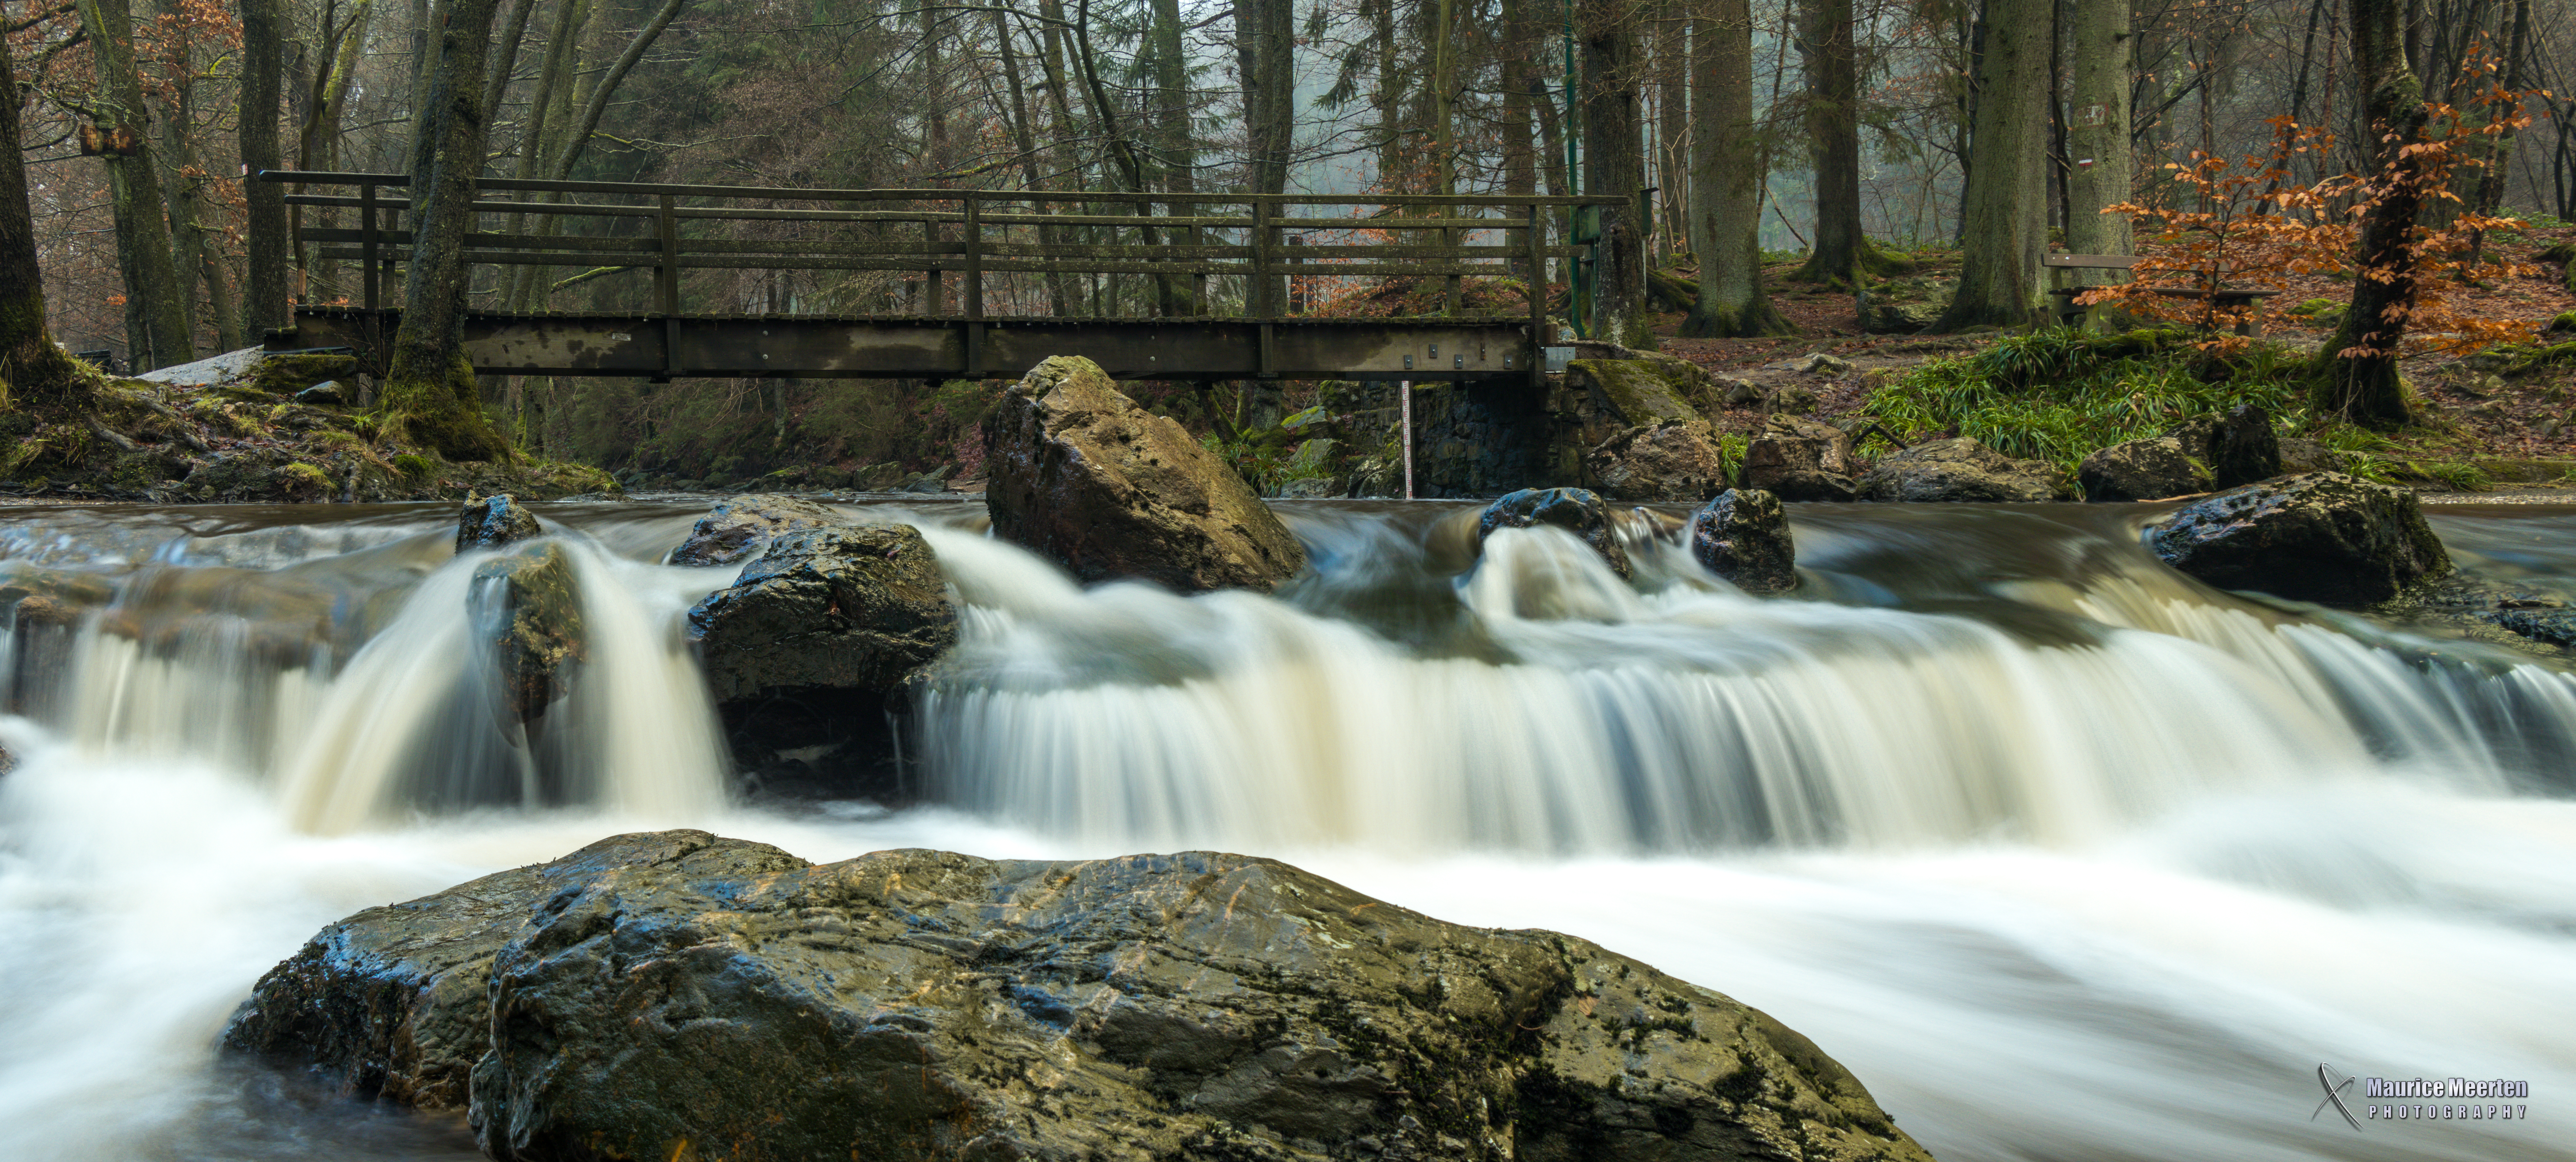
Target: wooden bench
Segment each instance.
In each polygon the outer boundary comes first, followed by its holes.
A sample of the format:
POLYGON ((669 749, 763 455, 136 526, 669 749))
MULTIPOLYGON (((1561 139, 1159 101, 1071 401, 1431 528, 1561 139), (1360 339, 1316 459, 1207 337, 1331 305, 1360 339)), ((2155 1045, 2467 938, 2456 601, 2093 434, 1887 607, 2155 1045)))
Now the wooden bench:
MULTIPOLYGON (((2043 256, 2043 266, 2050 270, 2052 285, 2048 293, 2061 300, 2054 312, 2058 319, 2065 321, 2081 317, 2087 309, 2074 303, 2075 297, 2095 288, 2091 286, 2057 286, 2061 272, 2080 269, 2130 270, 2139 259, 2135 256, 2050 253, 2043 256)), ((2195 288, 2154 288, 2153 293, 2163 297, 2196 299, 2209 302, 2214 310, 2230 311, 2256 304, 2279 291, 2232 289, 2223 287, 2215 290, 2195 288)), ((2242 336, 2260 335, 2261 327, 2258 314, 2249 313, 2236 324, 2235 333, 2242 336)))

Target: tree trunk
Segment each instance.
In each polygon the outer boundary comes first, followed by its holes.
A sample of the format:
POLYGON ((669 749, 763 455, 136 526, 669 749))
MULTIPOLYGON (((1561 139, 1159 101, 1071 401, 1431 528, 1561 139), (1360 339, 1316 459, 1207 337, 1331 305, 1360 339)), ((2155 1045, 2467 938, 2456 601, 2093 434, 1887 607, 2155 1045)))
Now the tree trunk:
POLYGON ((1813 152, 1815 234, 1809 260, 1791 277, 1795 279, 1858 289, 1860 274, 1887 274, 1909 266, 1884 255, 1869 243, 1860 221, 1859 73, 1853 0, 1807 0, 1801 6, 1797 46, 1807 81, 1806 124, 1813 152))
MULTIPOLYGON (((0 163, 0 412, 11 408, 76 409, 88 403, 88 379, 49 334, 37 255, 37 242, 23 167, 13 159, 0 163)), ((0 36, 0 141, 21 142, 20 99, 7 39, 0 36)))
POLYGON ((1404 172, 1400 107, 1403 89, 1396 62, 1395 0, 1371 0, 1370 9, 1373 22, 1373 44, 1376 62, 1372 103, 1377 113, 1376 183, 1380 192, 1404 192, 1408 183, 1404 172))
MULTIPOLYGON (((1244 94, 1247 140, 1248 180, 1252 193, 1277 195, 1285 193, 1295 130, 1294 11, 1292 0, 1237 0, 1235 11, 1238 63, 1244 94)), ((1246 296, 1266 305, 1268 315, 1285 315, 1287 307, 1285 276, 1266 276, 1266 293, 1255 296, 1248 287, 1246 296)))
POLYGON ((114 124, 100 126, 127 301, 129 360, 136 372, 188 362, 195 357, 183 307, 184 284, 177 273, 149 125, 150 120, 134 58, 132 20, 126 0, 79 0, 78 7, 97 67, 101 103, 113 112, 114 124))
POLYGON ((483 415, 474 371, 463 352, 461 330, 469 272, 461 244, 477 218, 471 207, 483 162, 487 112, 482 106, 488 47, 498 0, 449 0, 446 20, 435 39, 427 102, 418 118, 410 189, 413 244, 407 272, 405 305, 383 394, 386 409, 397 414, 411 439, 454 460, 487 460, 507 455, 507 446, 483 415))
POLYGON ((1583 49, 1583 89, 1584 175, 1587 194, 1622 197, 1623 203, 1600 206, 1601 238, 1596 246, 1592 283, 1594 338, 1641 350, 1655 349, 1645 287, 1648 261, 1637 201, 1643 181, 1636 66, 1636 0, 1582 0, 1577 12, 1583 49))
POLYGON ((1662 0, 1656 29, 1657 141, 1655 180, 1659 187, 1655 200, 1661 208, 1656 216, 1655 247, 1659 257, 1669 258, 1690 247, 1686 232, 1692 167, 1688 155, 1690 57, 1688 51, 1687 5, 1681 0, 1662 0))
POLYGON ((1957 294, 1930 331, 1947 332, 1980 325, 2019 326, 2044 321, 2045 276, 2040 262, 2046 248, 2047 210, 2046 177, 2050 57, 2053 40, 2053 0, 1988 0, 1982 51, 1976 71, 1973 150, 1962 196, 1962 269, 1957 294))
POLYGON ((246 174, 245 183, 248 278, 241 311, 244 326, 254 334, 288 325, 289 232, 284 187, 278 183, 253 180, 260 171, 283 169, 279 136, 283 42, 288 34, 283 15, 283 0, 240 0, 243 51, 238 120, 239 152, 246 174))
MULTIPOLYGON (((2069 5, 2073 25, 2066 31, 2071 55, 2069 83, 2070 111, 2065 132, 2070 169, 2066 176, 2066 247, 2072 253, 2122 255, 2133 253, 2132 224, 2127 214, 2103 214, 2103 208, 2130 200, 2133 174, 2130 126, 2133 48, 2129 0, 2083 0, 2069 5)), ((2078 273, 2086 284, 2106 283, 2114 272, 2087 270, 2078 273)))
POLYGON ((2422 206, 2421 164, 2403 150, 2420 139, 2426 117, 2420 83, 2406 62, 2406 0, 2351 0, 2354 64, 2370 133, 2370 199, 2363 219, 2360 244, 2361 261, 2350 304, 2332 338, 2319 350, 2313 367, 2317 407, 2353 422, 2397 425, 2410 417, 2398 359, 2407 317, 2417 296, 2415 225, 2422 206))
POLYGON ((1762 148, 1754 121, 1752 81, 1752 15, 1749 0, 1708 0, 1692 32, 1692 173, 1689 225, 1691 247, 1700 260, 1697 302, 1679 330, 1681 335, 1708 337, 1787 335, 1796 331, 1774 308, 1763 286, 1759 233, 1763 188, 1762 148))
MULTIPOLYGON (((1178 0, 1153 0, 1154 123, 1161 182, 1166 192, 1183 194, 1195 192, 1195 149, 1191 124, 1187 65, 1178 0)), ((1162 313, 1169 318, 1199 315, 1204 292, 1204 276, 1184 275, 1158 277, 1162 313)), ((1196 247, 1202 242, 1196 226, 1178 229, 1180 244, 1196 247)), ((1174 202, 1166 208, 1171 214, 1194 212, 1197 207, 1174 202)))

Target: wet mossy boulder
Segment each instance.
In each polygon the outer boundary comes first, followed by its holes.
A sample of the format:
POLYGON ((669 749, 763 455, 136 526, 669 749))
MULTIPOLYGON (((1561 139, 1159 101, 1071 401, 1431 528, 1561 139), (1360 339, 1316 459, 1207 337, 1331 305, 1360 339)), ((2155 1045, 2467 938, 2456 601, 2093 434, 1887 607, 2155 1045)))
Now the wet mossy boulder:
POLYGON ((454 547, 457 552, 496 548, 541 536, 543 530, 535 517, 510 494, 498 494, 468 500, 461 509, 454 547))
POLYGON ((245 386, 259 395, 274 397, 290 396, 326 381, 347 380, 357 375, 361 369, 358 359, 348 355, 314 353, 268 355, 257 361, 245 386))
POLYGON ((2449 574, 2453 566, 2443 546, 2424 519, 2419 499, 2409 491, 2329 471, 2282 478, 2233 489, 2183 507, 2145 530, 2146 543, 2163 561, 2213 586, 2331 605, 2370 605, 2391 600, 2416 585, 2449 574))
POLYGON ((669 555, 670 565, 705 566, 732 564, 751 558, 777 537, 792 532, 850 524, 848 518, 816 502, 785 496, 757 494, 719 503, 697 522, 686 539, 669 555))
POLYGON ((1618 577, 1631 577, 1632 565, 1620 541, 1607 506, 1599 495, 1580 488, 1523 489, 1498 498, 1481 514, 1477 526, 1478 543, 1501 529, 1549 526, 1568 531, 1597 553, 1618 577))
POLYGON ((1766 420, 1763 428, 1746 447, 1741 482, 1748 488, 1769 492, 1783 501, 1848 501, 1855 498, 1854 466, 1849 435, 1831 425, 1790 415, 1774 414, 1766 420))
POLYGON ((1774 494, 1754 489, 1730 489, 1715 497, 1692 515, 1685 534, 1693 560, 1748 593, 1762 594, 1786 591, 1796 585, 1794 544, 1782 504, 1774 494))
POLYGON ((1130 1159, 1136 1162, 1633 1158, 1688 1162, 1765 1158, 1929 1162, 1852 1075, 1808 1039, 1735 1000, 1568 935, 1448 925, 1273 860, 1200 852, 1062 862, 989 860, 928 850, 887 851, 817 866, 768 845, 677 831, 612 837, 552 863, 499 874, 335 923, 262 980, 225 1033, 226 1050, 316 1072, 348 1091, 450 1110, 464 1103, 485 1154, 525 1162, 611 1158, 1130 1159))
POLYGON ((955 644, 956 617, 936 555, 917 530, 907 525, 838 526, 789 532, 770 541, 731 584, 689 610, 687 632, 727 733, 738 769, 757 791, 891 795, 895 744, 887 716, 910 709, 900 690, 911 676, 955 644))
POLYGON ((1655 502, 1701 503, 1727 486, 1725 458, 1705 421, 1664 420, 1616 432, 1585 454, 1584 469, 1606 499, 1632 503, 1655 502))
POLYGON ((1595 407, 1607 410, 1626 426, 1652 425, 1667 420, 1692 421, 1705 419, 1701 409, 1715 401, 1715 380, 1707 371, 1676 357, 1630 353, 1635 357, 1612 359, 1575 359, 1568 363, 1569 384, 1589 391, 1595 407))
POLYGON ((1236 472, 1176 422, 1138 407, 1089 359, 1054 356, 1009 388, 983 425, 988 473, 985 496, 994 535, 1052 559, 1083 581, 1141 578, 1182 593, 1234 588, 1268 591, 1298 573, 1306 564, 1303 547, 1236 472))
POLYGON ((2058 472, 2044 462, 2011 459, 1970 438, 1932 440, 1883 456, 1856 485, 1862 500, 1886 502, 2041 502, 2056 499, 2061 490, 2058 472))
POLYGON ((587 658, 587 639, 582 595, 571 559, 559 542, 539 542, 484 562, 476 568, 469 591, 469 623, 489 655, 505 711, 523 725, 539 717, 571 691, 587 658))

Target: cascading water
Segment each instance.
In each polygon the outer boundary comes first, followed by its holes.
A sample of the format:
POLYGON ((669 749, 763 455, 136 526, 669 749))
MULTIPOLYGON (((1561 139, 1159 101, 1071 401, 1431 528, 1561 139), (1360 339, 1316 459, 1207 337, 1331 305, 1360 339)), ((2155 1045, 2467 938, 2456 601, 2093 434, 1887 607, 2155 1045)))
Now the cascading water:
MULTIPOLYGON (((1280 594, 1179 597, 1137 584, 1080 587, 1029 554, 983 537, 964 505, 852 510, 922 524, 957 590, 962 641, 911 725, 928 806, 731 802, 714 720, 679 632, 681 611, 733 572, 657 565, 699 509, 675 505, 556 506, 543 513, 579 579, 587 656, 564 697, 526 725, 500 711, 473 556, 452 557, 445 511, 341 508, 225 513, 50 509, 0 513, 0 583, 58 599, 0 639, 0 741, 19 763, 0 783, 0 1125, 0 1155, 16 1158, 470 1156, 451 1126, 303 1099, 216 1068, 207 1046, 252 979, 327 921, 629 829, 696 825, 828 860, 895 845, 1053 858, 1209 846, 1281 856, 1444 919, 1574 931, 1765 1008, 1823 1044, 1943 1159, 2576 1158, 2567 1143, 2576 1022, 2576 679, 2557 664, 2353 616, 2246 602, 2183 581, 2135 546, 2136 509, 1804 507, 1794 514, 1805 583, 1795 600, 1744 597, 1635 522, 1630 583, 1560 533, 1504 532, 1471 558, 1457 505, 1305 505, 1288 510, 1316 568, 1280 594), (2310 1122, 2319 1061, 2349 1073, 2529 1079, 2530 1122, 2310 1122)), ((2576 575, 2576 517, 2550 512, 2445 516, 2442 533, 2477 568, 2545 587, 2576 575)))

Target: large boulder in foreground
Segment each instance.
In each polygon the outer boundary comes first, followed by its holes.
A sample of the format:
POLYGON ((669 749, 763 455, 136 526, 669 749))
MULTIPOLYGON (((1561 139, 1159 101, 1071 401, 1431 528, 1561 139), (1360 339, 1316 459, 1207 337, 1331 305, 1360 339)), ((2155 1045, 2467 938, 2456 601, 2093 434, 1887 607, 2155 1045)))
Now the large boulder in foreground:
POLYGON ((490 1157, 528 1162, 599 1158, 1236 1160, 1407 1159, 1815 1159, 1929 1162, 1853 1077, 1811 1042, 1758 1011, 1572 936, 1447 925, 1275 861, 1202 852, 1067 862, 996 861, 932 851, 888 851, 818 866, 762 844, 677 831, 612 837, 567 857, 339 921, 262 979, 225 1034, 226 1049, 316 1071, 346 1089, 452 1110, 465 1090, 478 1141, 490 1157))
POLYGON ((1855 498, 1854 468, 1850 436, 1838 428, 1813 420, 1774 413, 1746 449, 1742 480, 1746 487, 1771 493, 1784 501, 1849 501, 1855 498))
POLYGON ((2146 545, 2170 565, 2218 588, 2258 591, 2292 599, 2335 605, 2368 605, 2390 600, 2420 582, 2439 578, 2453 570, 2445 548, 2429 528, 2414 493, 2330 471, 2283 478, 2230 490, 2184 507, 2146 528, 2146 545))
POLYGON ((1622 579, 1632 576, 1632 567, 1606 505, 1596 493, 1578 488, 1523 489, 1496 499, 1480 516, 1477 527, 1477 544, 1500 529, 1551 526, 1563 529, 1587 544, 1622 579))
POLYGON ((1302 570, 1306 558, 1298 541, 1234 471, 1171 419, 1150 414, 1121 393, 1095 363, 1075 356, 1046 359, 1006 392, 984 426, 988 473, 986 495, 994 535, 1032 549, 1086 581, 1139 577, 1183 593, 1228 588, 1268 590, 1302 570))
POLYGON ((1703 420, 1665 420, 1616 432, 1585 454, 1584 467, 1607 499, 1633 503, 1654 502, 1701 503, 1727 487, 1725 458, 1703 420))
POLYGON ((1785 591, 1796 586, 1793 541, 1779 498, 1760 490, 1732 489, 1720 494, 1692 515, 1686 533, 1689 550, 1696 561, 1748 593, 1760 594, 1785 591))
POLYGON ((701 600, 688 614, 688 630, 739 766, 755 783, 784 778, 816 781, 844 792, 890 770, 893 751, 885 719, 889 699, 916 670, 934 660, 956 641, 956 617, 936 555, 914 527, 889 525, 812 528, 779 536, 743 569, 736 583, 701 600))
POLYGON ((2058 472, 2043 462, 2010 459, 1969 437, 1927 441, 1882 457, 1857 484, 1860 499, 1887 502, 2038 502, 2053 500, 2058 492, 2058 472))
POLYGON ((774 539, 791 532, 850 524, 849 520, 836 511, 815 502, 792 497, 756 494, 721 502, 696 522, 687 538, 670 555, 669 564, 689 566, 729 565, 751 558, 774 539))

